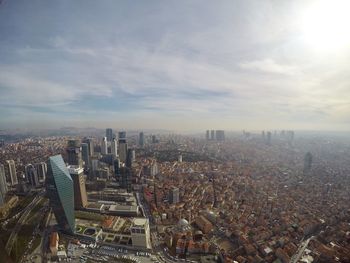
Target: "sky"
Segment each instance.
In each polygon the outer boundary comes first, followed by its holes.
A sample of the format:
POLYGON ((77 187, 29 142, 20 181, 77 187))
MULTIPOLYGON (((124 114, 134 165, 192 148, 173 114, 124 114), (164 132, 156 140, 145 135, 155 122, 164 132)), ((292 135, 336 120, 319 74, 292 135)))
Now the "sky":
POLYGON ((15 128, 51 128, 63 126, 140 129, 200 130, 211 129, 239 130, 246 129, 262 130, 271 129, 316 130, 350 130, 350 36, 350 20, 345 12, 347 1, 336 0, 331 1, 244 0, 240 1, 182 0, 114 1, 66 0, 2 0, 0 6, 0 129, 15 128))

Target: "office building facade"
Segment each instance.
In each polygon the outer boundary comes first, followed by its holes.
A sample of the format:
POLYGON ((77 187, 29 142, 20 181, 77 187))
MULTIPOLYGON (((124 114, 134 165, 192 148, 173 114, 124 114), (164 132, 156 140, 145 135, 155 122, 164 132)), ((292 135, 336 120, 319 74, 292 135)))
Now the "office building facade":
POLYGON ((5 198, 8 190, 7 185, 5 173, 5 169, 3 164, 0 164, 0 206, 2 206, 5 202, 5 198))
POLYGON ((113 138, 113 130, 111 128, 107 128, 106 131, 106 137, 108 142, 111 142, 113 138))
POLYGON ((66 151, 67 153, 67 161, 69 165, 83 166, 82 165, 82 155, 81 144, 79 140, 68 140, 66 151))
POLYGON ((57 222, 59 226, 64 232, 72 234, 75 232, 74 200, 74 191, 73 180, 70 175, 68 170, 61 155, 57 155, 49 158, 47 165, 48 168, 46 184, 47 193, 50 203, 52 209, 55 216, 57 222))
POLYGON ((7 180, 11 186, 14 186, 18 184, 18 180, 17 175, 16 168, 14 160, 6 160, 5 167, 5 173, 7 177, 7 180))
POLYGON ((84 208, 88 205, 87 199, 86 186, 85 182, 84 169, 79 167, 74 167, 67 166, 70 175, 73 180, 74 190, 74 205, 75 209, 79 209, 84 208))
POLYGON ((112 139, 111 144, 111 153, 114 157, 118 156, 118 143, 117 139, 113 138, 115 139, 112 139))
POLYGON ((108 147, 107 138, 105 137, 103 137, 101 145, 101 154, 106 155, 108 154, 108 147))

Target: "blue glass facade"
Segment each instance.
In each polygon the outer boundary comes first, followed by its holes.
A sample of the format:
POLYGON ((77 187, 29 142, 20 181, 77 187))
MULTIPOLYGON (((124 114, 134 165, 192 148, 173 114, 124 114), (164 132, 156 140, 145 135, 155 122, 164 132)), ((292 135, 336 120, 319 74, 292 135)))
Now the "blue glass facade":
POLYGON ((68 233, 74 233, 75 228, 74 205, 74 194, 73 181, 70 175, 61 155, 55 155, 57 156, 50 157, 48 162, 47 183, 47 194, 50 201, 50 205, 52 208, 59 226, 64 231, 68 233))

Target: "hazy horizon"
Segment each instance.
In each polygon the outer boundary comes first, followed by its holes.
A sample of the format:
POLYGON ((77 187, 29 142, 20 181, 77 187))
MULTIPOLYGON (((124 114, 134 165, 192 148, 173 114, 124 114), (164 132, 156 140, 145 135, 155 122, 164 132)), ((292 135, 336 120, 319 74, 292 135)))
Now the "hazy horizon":
POLYGON ((349 91, 350 45, 350 19, 346 13, 350 5, 345 1, 224 1, 217 2, 209 1, 149 1, 134 3, 127 1, 0 1, 0 129, 17 128, 58 128, 64 126, 87 127, 122 127, 126 129, 159 129, 196 131, 210 129, 239 130, 273 130, 277 129, 343 131, 350 131, 350 95, 349 91))

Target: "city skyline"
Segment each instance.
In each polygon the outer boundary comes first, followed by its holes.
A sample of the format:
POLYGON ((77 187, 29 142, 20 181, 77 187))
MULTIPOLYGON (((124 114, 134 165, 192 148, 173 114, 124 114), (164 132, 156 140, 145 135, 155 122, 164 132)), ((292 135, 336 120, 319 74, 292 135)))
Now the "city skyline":
POLYGON ((203 130, 212 127, 228 130, 254 129, 337 130, 350 130, 348 85, 349 51, 349 19, 343 11, 350 5, 345 1, 308 1, 279 2, 257 1, 223 1, 218 4, 210 1, 172 2, 151 1, 135 4, 122 1, 76 1, 34 1, 28 2, 2 1, 0 5, 0 58, 0 128, 46 128, 66 126, 89 127, 115 127, 110 122, 117 122, 119 126, 127 129, 154 128, 173 130, 203 130))

